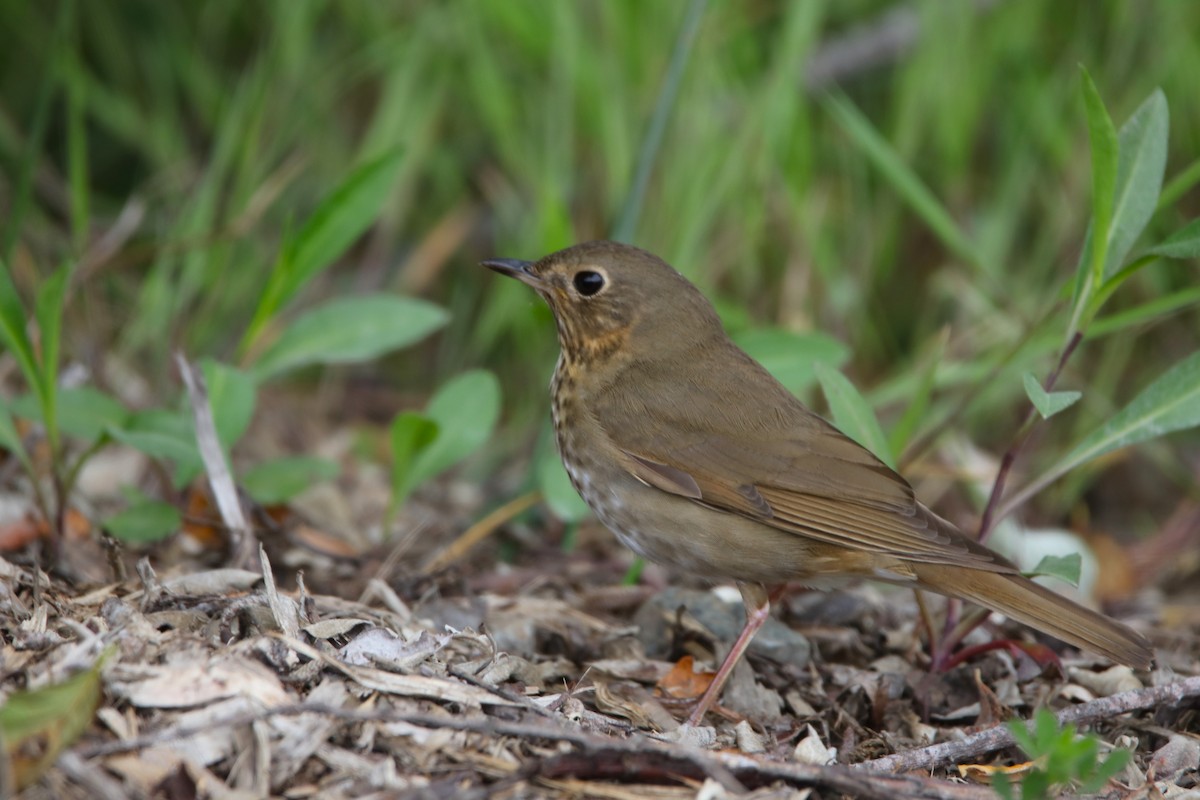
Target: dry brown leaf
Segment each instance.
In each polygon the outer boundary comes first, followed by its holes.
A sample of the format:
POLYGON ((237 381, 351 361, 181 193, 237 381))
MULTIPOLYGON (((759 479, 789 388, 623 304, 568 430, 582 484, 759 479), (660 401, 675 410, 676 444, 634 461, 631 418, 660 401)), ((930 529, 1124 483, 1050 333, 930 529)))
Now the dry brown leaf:
POLYGON ((707 689, 717 673, 707 671, 695 672, 692 656, 688 655, 680 659, 669 672, 658 682, 657 687, 665 695, 673 699, 688 699, 699 698, 707 689))
POLYGON ((958 765, 957 769, 961 777, 981 783, 990 783, 994 775, 1000 773, 1008 776, 1021 775, 1031 771, 1038 765, 1037 760, 1009 766, 976 764, 958 765))

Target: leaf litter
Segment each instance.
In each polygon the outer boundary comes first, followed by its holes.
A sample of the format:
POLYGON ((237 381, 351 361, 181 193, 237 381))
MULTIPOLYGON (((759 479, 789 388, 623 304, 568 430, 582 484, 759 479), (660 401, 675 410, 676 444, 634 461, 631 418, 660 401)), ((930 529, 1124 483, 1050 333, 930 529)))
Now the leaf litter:
MULTIPOLYGON (((440 572, 423 572, 469 523, 480 494, 449 488, 441 496, 421 490, 399 523, 420 526, 420 534, 348 555, 288 535, 312 518, 259 533, 270 581, 251 568, 203 567, 210 557, 159 548, 155 562, 171 565, 161 577, 145 559, 124 580, 76 584, 22 563, 0 560, 1 690, 4 700, 56 686, 99 663, 95 711, 79 702, 52 712, 50 724, 7 744, 10 759, 56 753, 39 771, 4 776, 25 797, 733 797, 991 797, 990 788, 958 779, 959 768, 1022 762, 1021 753, 1005 743, 928 764, 903 760, 926 749, 968 740, 1043 704, 1071 711, 1111 700, 1134 703, 1130 714, 1097 706, 1093 728, 1106 740, 1134 747, 1137 757, 1117 781, 1133 789, 1155 788, 1166 796, 1195 788, 1200 660, 1194 626, 1162 638, 1158 670, 1140 674, 1083 656, 1062 658, 1063 671, 1043 667, 1019 651, 999 651, 940 675, 930 672, 912 596, 866 584, 827 594, 799 591, 786 598, 731 681, 707 728, 680 726, 742 621, 736 596, 648 567, 640 586, 622 586, 628 558, 598 525, 584 524, 570 553, 546 543, 555 533, 505 524, 440 572), (1183 686, 1176 700, 1140 706, 1129 696, 1183 686), (891 757, 887 775, 856 770, 852 764, 891 757), (523 542, 510 564, 496 558, 505 540, 523 542)), ((977 631, 967 646, 998 635, 1029 636, 1017 625, 977 631)))

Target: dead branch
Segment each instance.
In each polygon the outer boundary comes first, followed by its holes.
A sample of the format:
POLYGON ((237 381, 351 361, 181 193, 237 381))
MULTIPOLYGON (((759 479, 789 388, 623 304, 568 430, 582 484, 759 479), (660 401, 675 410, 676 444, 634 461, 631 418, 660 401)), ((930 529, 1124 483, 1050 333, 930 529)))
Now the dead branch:
MULTIPOLYGON (((1013 745, 1014 739, 1007 727, 999 724, 958 741, 941 743, 855 764, 854 768, 865 771, 892 772, 924 771, 943 765, 952 764, 1013 745)), ((1193 676, 1167 685, 1124 692, 1061 710, 1055 715, 1061 725, 1065 723, 1088 724, 1129 712, 1179 704, 1190 698, 1200 696, 1200 676, 1193 676)))

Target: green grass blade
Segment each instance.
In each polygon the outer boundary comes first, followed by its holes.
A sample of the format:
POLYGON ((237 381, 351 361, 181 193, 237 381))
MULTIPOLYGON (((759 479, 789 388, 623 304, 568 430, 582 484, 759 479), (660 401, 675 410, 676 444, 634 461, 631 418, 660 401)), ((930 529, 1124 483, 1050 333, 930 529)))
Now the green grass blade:
POLYGON ((11 352, 18 364, 27 383, 40 397, 42 389, 39 370, 32 346, 26 330, 26 316, 23 303, 13 283, 7 265, 0 259, 0 343, 11 352))
POLYGON ((661 146, 670 112, 674 106, 692 47, 701 23, 708 0, 692 0, 687 9, 671 55, 663 85, 655 105, 647 133, 640 152, 633 183, 618 222, 611 233, 615 241, 630 242, 634 235, 641 212, 647 185, 661 146))
POLYGON ((0 405, 0 446, 16 455, 30 477, 36 476, 36 471, 22 440, 13 421, 12 415, 7 407, 0 405))
MULTIPOLYGON (((76 55, 72 53, 64 59, 62 67, 66 98, 67 167, 69 192, 71 237, 73 252, 78 257, 84 253, 88 245, 90 222, 88 140, 85 115, 87 83, 76 60, 76 55)), ((79 52, 78 33, 73 23, 71 37, 75 40, 73 50, 79 52)))
POLYGON ((844 96, 832 94, 825 97, 825 104, 835 119, 899 195, 953 254, 990 274, 994 274, 978 249, 932 192, 863 114, 844 96))
POLYGON ((1172 235, 1158 245, 1150 249, 1148 253, 1175 259, 1193 259, 1200 258, 1200 219, 1196 219, 1183 228, 1172 235))
POLYGON ((1157 210, 1161 210, 1173 206, 1182 197, 1200 182, 1200 157, 1198 157, 1164 186, 1160 195, 1157 210))
MULTIPOLYGON (((0 246, 0 262, 9 261, 32 198, 33 176, 40 162, 39 155, 47 129, 52 103, 59 77, 59 70, 52 66, 41 71, 40 82, 25 150, 19 161, 17 181, 12 191, 2 242, 0 246)), ((74 14, 74 2, 65 2, 58 8, 49 51, 52 60, 51 64, 61 58, 66 46, 67 33, 74 14)))
POLYGON ((1193 306, 1200 305, 1200 287, 1189 287, 1152 300, 1127 310, 1115 313, 1094 322, 1089 328, 1089 338, 1095 338, 1126 330, 1131 327, 1142 325, 1193 306))
POLYGON ((57 381, 63 314, 67 286, 70 275, 70 268, 64 264, 39 288, 35 304, 35 315, 41 339, 41 353, 38 377, 41 387, 42 416, 53 453, 58 453, 59 435, 57 412, 57 381))

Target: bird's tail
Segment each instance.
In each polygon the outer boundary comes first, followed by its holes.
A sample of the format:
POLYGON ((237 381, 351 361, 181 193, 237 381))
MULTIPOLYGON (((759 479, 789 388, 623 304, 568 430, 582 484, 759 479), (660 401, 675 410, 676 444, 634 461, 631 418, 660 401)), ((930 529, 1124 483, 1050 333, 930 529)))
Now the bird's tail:
POLYGON ((1153 660, 1153 652, 1147 639, 1127 626, 1089 609, 1018 574, 985 571, 944 565, 924 564, 915 566, 918 581, 933 590, 970 601, 1000 613, 1073 645, 1105 656, 1119 663, 1142 669, 1149 668, 1153 660))

